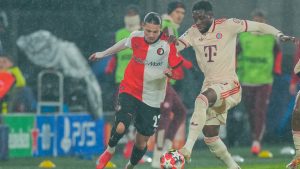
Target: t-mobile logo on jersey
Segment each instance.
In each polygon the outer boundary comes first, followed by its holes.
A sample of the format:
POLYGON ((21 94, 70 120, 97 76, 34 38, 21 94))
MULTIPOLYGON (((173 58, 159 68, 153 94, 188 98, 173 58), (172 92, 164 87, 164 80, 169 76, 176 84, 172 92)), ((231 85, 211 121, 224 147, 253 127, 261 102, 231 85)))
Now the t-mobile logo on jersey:
POLYGON ((217 55, 217 46, 215 45, 211 45, 209 46, 204 46, 205 57, 208 57, 208 62, 214 62, 212 59, 212 57, 217 55))

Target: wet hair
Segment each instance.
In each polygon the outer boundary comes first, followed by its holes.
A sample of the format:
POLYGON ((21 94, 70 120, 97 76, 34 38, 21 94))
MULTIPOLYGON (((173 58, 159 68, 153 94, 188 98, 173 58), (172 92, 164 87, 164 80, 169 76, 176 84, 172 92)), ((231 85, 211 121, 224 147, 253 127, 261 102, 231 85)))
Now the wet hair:
POLYGON ((146 23, 144 24, 149 23, 157 25, 161 25, 162 24, 162 20, 159 14, 154 12, 149 12, 149 14, 148 12, 144 18, 144 23, 146 23))
POLYGON ((140 13, 140 11, 139 6, 132 4, 131 4, 127 6, 126 9, 126 14, 130 13, 128 12, 133 12, 139 15, 140 13))
POLYGON ((200 1, 196 3, 195 3, 192 9, 192 11, 201 10, 203 10, 207 12, 208 11, 212 11, 213 9, 211 3, 208 1, 200 1))
POLYGON ((172 1, 174 2, 170 2, 168 5, 167 9, 167 13, 170 14, 175 10, 178 8, 181 8, 186 9, 184 4, 182 2, 176 1, 172 1))

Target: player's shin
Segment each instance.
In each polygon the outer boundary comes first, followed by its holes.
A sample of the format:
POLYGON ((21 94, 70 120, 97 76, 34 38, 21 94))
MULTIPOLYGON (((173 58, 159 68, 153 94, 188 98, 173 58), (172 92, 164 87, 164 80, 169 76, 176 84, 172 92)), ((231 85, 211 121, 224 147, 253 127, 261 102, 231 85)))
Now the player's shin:
POLYGON ((218 158, 223 161, 226 166, 230 169, 235 169, 239 168, 238 164, 234 161, 227 149, 226 145, 223 142, 219 137, 220 136, 216 136, 214 137, 205 137, 204 140, 206 144, 209 148, 212 153, 218 158))
POLYGON ((201 133, 206 121, 206 112, 208 108, 208 101, 206 97, 204 95, 200 94, 196 99, 195 104, 195 108, 190 122, 189 129, 188 137, 185 145, 184 146, 184 147, 187 151, 191 153, 194 145, 200 133, 201 133))
POLYGON ((143 149, 142 150, 140 149, 135 145, 133 148, 131 157, 129 163, 130 165, 127 166, 132 166, 127 169, 132 168, 142 159, 142 158, 145 154, 147 150, 147 146, 143 149))

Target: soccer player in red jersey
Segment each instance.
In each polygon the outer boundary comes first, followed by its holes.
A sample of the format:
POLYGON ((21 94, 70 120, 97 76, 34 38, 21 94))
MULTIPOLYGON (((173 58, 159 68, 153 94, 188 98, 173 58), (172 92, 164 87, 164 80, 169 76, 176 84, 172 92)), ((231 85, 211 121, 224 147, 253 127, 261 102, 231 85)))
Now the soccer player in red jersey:
POLYGON ((247 31, 273 35, 283 41, 294 40, 294 37, 287 36, 272 26, 262 23, 252 21, 235 19, 214 19, 212 7, 211 3, 207 1, 200 1, 195 4, 192 9, 192 15, 195 24, 190 28, 179 38, 177 47, 178 51, 188 47, 192 46, 195 52, 197 61, 200 68, 203 72, 205 77, 201 91, 195 102, 194 112, 190 121, 188 138, 183 148, 179 150, 189 162, 193 147, 200 133, 203 132, 205 137, 204 140, 212 153, 217 157, 230 169, 241 169, 233 159, 228 151, 226 146, 219 137, 219 131, 220 125, 226 124, 227 111, 238 104, 241 99, 241 88, 235 71, 236 53, 236 40, 238 33, 247 31))
POLYGON ((107 148, 98 159, 96 169, 103 169, 114 154, 117 143, 123 136, 128 128, 129 125, 132 120, 137 131, 135 140, 135 144, 133 148, 131 157, 125 168, 130 169, 137 165, 139 161, 147 151, 147 142, 150 136, 155 133, 160 117, 160 105, 163 101, 166 93, 167 77, 176 78, 172 71, 179 67, 182 62, 182 58, 177 56, 177 52, 175 44, 169 44, 167 41, 167 37, 160 31, 161 27, 161 18, 157 13, 151 12, 144 17, 143 31, 135 31, 131 33, 130 37, 120 41, 111 47, 102 52, 96 52, 90 56, 90 60, 96 60, 115 53, 127 48, 132 48, 133 54, 131 59, 125 71, 124 78, 120 83, 119 92, 119 106, 115 118, 115 122, 111 131, 111 135, 107 148))

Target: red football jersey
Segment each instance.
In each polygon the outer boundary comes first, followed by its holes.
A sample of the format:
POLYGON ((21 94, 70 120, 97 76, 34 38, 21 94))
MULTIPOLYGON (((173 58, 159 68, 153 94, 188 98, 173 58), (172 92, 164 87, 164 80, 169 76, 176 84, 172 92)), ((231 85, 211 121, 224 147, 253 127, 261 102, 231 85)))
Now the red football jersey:
POLYGON ((176 48, 174 44, 169 44, 166 40, 166 36, 162 33, 160 37, 156 42, 152 44, 148 44, 145 40, 143 31, 136 31, 131 33, 130 37, 127 39, 126 46, 133 49, 133 55, 125 71, 124 79, 122 81, 120 85, 119 92, 122 93, 124 92, 130 94, 141 101, 150 106, 160 108, 160 103, 164 100, 166 91, 167 78, 164 74, 164 70, 169 67, 174 68, 178 66, 182 62, 182 58, 177 56, 177 52, 176 48))

